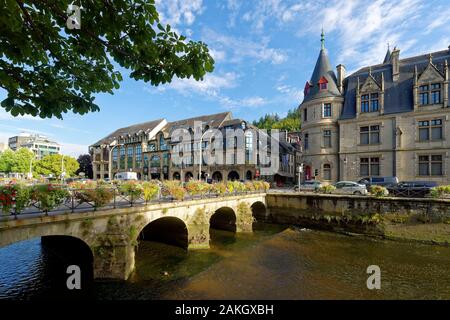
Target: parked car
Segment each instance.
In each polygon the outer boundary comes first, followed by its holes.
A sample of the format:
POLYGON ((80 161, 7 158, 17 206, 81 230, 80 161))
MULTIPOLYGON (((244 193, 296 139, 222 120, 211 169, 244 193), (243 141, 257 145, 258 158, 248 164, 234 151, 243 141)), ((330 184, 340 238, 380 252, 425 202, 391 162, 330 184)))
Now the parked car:
POLYGON ((438 186, 437 182, 425 181, 407 181, 405 182, 400 182, 399 184, 388 186, 387 189, 390 195, 394 196, 405 197, 425 197, 429 195, 431 191, 431 189, 438 186))
POLYGON ((368 177, 362 179, 357 182, 360 184, 364 184, 368 188, 373 185, 377 185, 386 187, 391 185, 395 185, 399 183, 399 181, 397 177, 368 177))
POLYGON ((297 191, 315 191, 321 187, 322 185, 323 184, 319 181, 312 180, 308 181, 303 182, 305 183, 300 184, 300 188, 298 185, 294 187, 294 190, 297 191))
POLYGON ((366 186, 364 184, 360 184, 355 182, 347 181, 340 181, 334 185, 336 189, 333 193, 340 194, 344 194, 363 195, 367 195, 368 193, 366 186))

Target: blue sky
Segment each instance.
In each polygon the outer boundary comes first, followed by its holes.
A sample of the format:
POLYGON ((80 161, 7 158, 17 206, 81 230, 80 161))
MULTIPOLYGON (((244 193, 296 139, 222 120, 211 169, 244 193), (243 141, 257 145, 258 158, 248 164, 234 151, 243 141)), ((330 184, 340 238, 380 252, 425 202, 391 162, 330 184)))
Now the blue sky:
MULTIPOLYGON (((155 0, 162 20, 193 40, 201 40, 207 43, 216 61, 215 71, 205 77, 203 82, 176 79, 170 84, 156 87, 129 79, 127 70, 122 70, 124 81, 114 95, 101 94, 95 99, 102 111, 82 116, 68 113, 63 120, 26 117, 13 118, 0 107, 0 142, 6 142, 8 137, 26 131, 41 133, 63 144, 63 152, 74 156, 87 152, 87 146, 120 127, 164 117, 170 121, 205 114, 230 111, 237 117, 252 121, 267 113, 286 114, 288 110, 298 106, 303 97, 303 87, 311 75, 320 49, 320 36, 322 25, 326 34, 326 44, 332 65, 344 64, 349 74, 364 65, 381 63, 387 50, 387 43, 400 48, 402 57, 446 49, 450 44, 450 5, 448 0, 427 1, 423 0, 380 0, 376 1, 356 0, 320 0, 310 1, 288 0, 155 0)), ((4 99, 6 93, 0 90, 0 99, 4 99)))

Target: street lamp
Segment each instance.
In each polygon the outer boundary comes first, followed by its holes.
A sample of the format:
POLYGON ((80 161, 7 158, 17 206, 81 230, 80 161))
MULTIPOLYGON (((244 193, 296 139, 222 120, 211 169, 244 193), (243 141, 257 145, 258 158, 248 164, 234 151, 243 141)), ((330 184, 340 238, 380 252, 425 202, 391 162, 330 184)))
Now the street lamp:
POLYGON ((115 147, 122 146, 125 144, 119 144, 115 143, 117 144, 110 144, 109 147, 113 147, 109 149, 109 155, 108 172, 108 176, 111 182, 113 180, 112 177, 112 153, 115 147))

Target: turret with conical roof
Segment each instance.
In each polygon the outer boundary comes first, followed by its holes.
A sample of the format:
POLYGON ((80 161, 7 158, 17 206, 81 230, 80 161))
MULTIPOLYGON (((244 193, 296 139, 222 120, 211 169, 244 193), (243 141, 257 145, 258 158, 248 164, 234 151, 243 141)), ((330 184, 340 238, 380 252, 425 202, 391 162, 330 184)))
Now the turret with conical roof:
POLYGON ((322 29, 321 40, 321 50, 318 58, 310 81, 306 82, 305 91, 304 103, 313 99, 337 96, 342 96, 338 89, 336 76, 332 68, 328 58, 327 51, 325 47, 325 37, 322 29))
POLYGON ((340 74, 338 80, 335 73, 331 67, 325 46, 325 37, 322 29, 321 40, 321 49, 311 79, 306 83, 304 100, 299 107, 299 112, 302 125, 300 131, 302 135, 303 145, 302 162, 304 165, 304 173, 302 178, 306 180, 315 179, 322 181, 326 183, 330 183, 338 180, 339 155, 338 151, 339 141, 339 133, 338 120, 340 116, 344 100, 341 92, 339 86, 344 93, 343 86, 343 82, 345 71, 344 65, 340 65, 336 68, 340 74))

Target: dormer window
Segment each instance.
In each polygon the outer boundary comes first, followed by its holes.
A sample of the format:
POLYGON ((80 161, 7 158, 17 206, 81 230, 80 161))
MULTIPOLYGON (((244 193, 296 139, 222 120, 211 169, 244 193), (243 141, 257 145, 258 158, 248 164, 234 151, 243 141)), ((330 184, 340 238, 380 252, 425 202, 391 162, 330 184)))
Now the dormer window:
POLYGON ((311 86, 310 82, 308 80, 305 85, 304 92, 304 94, 305 96, 309 94, 311 86))
POLYGON ((435 84, 427 85, 423 85, 419 87, 419 101, 420 105, 438 104, 442 103, 441 97, 442 95, 442 88, 441 83, 433 83, 435 84))
POLYGON ((379 111, 379 94, 377 93, 374 93, 370 94, 365 94, 361 96, 361 113, 375 112, 379 111))
POLYGON ((441 84, 439 83, 435 84, 432 84, 431 87, 431 100, 432 104, 440 104, 441 102, 441 84))
POLYGON ((319 85, 320 90, 327 90, 328 84, 327 78, 323 77, 319 80, 318 86, 319 85))

